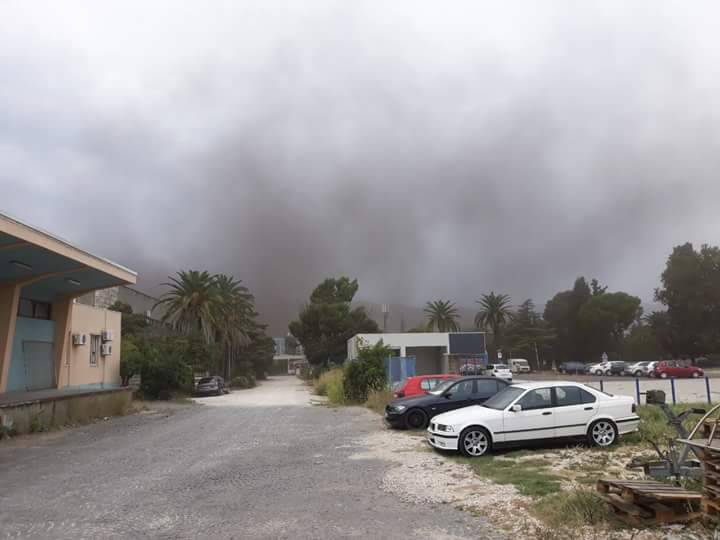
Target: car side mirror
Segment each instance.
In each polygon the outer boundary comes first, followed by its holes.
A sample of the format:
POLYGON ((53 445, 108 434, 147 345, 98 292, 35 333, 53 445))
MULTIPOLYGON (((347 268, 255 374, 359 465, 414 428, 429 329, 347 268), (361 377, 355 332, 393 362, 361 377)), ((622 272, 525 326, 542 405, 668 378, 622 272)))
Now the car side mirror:
POLYGON ((510 408, 511 412, 518 412, 522 411, 522 406, 519 404, 515 404, 510 408))
POLYGON ((452 393, 451 392, 447 392, 442 395, 447 399, 450 399, 452 397, 452 393))

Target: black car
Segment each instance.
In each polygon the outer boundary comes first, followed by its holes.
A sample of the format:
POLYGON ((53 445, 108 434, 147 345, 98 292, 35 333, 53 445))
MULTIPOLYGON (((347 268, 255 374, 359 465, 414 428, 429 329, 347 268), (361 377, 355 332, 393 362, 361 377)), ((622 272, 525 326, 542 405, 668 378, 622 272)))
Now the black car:
POLYGON ((197 382, 196 389, 196 394, 201 395, 222 395, 227 392, 223 378, 219 376, 213 376, 209 377, 203 377, 197 382))
POLYGON ((586 365, 581 362, 562 362, 558 367, 558 371, 562 374, 582 374, 586 373, 586 365))
POLYGON ((385 408, 385 420, 391 427, 417 429, 425 428, 433 416, 449 411, 472 405, 481 404, 501 390, 507 387, 510 383, 506 381, 492 377, 471 376, 447 381, 439 385, 427 394, 393 400, 385 408))

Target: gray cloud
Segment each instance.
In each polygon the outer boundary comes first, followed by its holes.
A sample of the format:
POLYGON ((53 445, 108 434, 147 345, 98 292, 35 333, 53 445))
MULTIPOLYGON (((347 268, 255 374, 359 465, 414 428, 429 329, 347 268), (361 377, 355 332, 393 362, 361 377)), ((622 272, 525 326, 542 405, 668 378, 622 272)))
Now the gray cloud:
POLYGON ((720 224, 715 208, 718 195, 718 45, 711 21, 718 8, 709 2, 703 11, 654 2, 588 7, 567 3, 550 6, 461 3, 449 9, 430 2, 356 3, 325 1, 309 7, 230 2, 180 9, 173 3, 127 3, 112 8, 89 2, 75 2, 53 16, 26 3, 3 3, 0 16, 0 208, 141 271, 141 287, 154 293, 167 274, 188 266, 232 273, 250 285, 267 320, 279 332, 317 281, 342 272, 359 278, 363 300, 418 304, 432 298, 448 297, 467 307, 484 291, 506 291, 518 302, 529 296, 541 303, 582 273, 650 300, 670 247, 685 241, 717 243, 720 224))

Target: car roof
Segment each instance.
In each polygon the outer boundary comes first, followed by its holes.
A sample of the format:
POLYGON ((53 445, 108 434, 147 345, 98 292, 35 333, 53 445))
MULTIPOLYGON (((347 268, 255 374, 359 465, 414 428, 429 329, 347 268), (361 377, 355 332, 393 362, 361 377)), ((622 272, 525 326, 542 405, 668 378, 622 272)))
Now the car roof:
POLYGON ((568 386, 585 387, 586 385, 577 382, 569 381, 539 381, 537 382, 531 382, 515 383, 511 386, 528 390, 539 388, 555 387, 560 386, 568 386))
POLYGON ((436 378, 459 378, 460 376, 456 374, 448 373, 444 374, 439 374, 417 375, 409 377, 407 378, 409 379, 415 379, 436 378))

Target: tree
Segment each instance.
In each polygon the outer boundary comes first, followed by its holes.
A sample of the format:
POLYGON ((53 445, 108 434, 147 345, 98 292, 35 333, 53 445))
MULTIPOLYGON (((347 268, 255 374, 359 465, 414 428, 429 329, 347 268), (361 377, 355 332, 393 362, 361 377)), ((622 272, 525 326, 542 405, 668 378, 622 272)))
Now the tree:
POLYGON ((430 331, 436 328, 438 332, 451 332, 458 331, 459 327, 457 321, 459 315, 454 303, 442 300, 437 300, 432 302, 427 302, 424 311, 428 317, 427 328, 430 331))
POLYGON ((579 313, 582 307, 592 296, 591 290, 584 277, 577 277, 572 290, 562 291, 556 294, 545 306, 544 317, 548 324, 555 329, 556 337, 554 349, 559 360, 580 360, 589 354, 587 341, 579 322, 579 313))
POLYGON ((477 328, 491 329, 495 346, 499 347, 501 343, 501 334, 503 326, 511 319, 512 315, 510 304, 510 297, 505 294, 497 294, 491 291, 491 293, 482 295, 481 299, 476 301, 480 305, 480 309, 475 317, 475 324, 477 328))
POLYGON ((374 333, 379 332, 378 324, 370 318, 362 307, 351 309, 351 302, 358 288, 357 281, 343 276, 337 279, 328 278, 315 288, 310 297, 310 301, 301 311, 297 319, 289 324, 290 333, 299 341, 309 362, 314 365, 324 365, 343 362, 347 354, 347 341, 357 333, 374 333))
POLYGON ((639 321, 642 314, 641 299, 623 292, 608 293, 604 292, 592 296, 581 308, 577 318, 583 334, 587 340, 588 345, 593 353, 600 354, 606 350, 621 352, 624 335, 631 325, 639 321))
POLYGON ((141 334, 149 325, 147 318, 144 314, 134 314, 132 308, 129 304, 119 301, 117 301, 107 309, 121 313, 122 329, 123 336, 133 336, 141 334))
POLYGON ((553 330, 536 310, 534 302, 529 298, 520 305, 515 313, 511 318, 505 330, 503 339, 505 344, 514 357, 520 357, 525 358, 532 362, 534 359, 535 369, 543 369, 543 359, 547 360, 552 353, 552 346, 556 336, 553 330))
POLYGON ((632 326, 624 341, 623 352, 623 359, 629 362, 649 361, 656 360, 661 357, 661 348, 656 335, 655 331, 652 326, 642 321, 640 321, 632 326))
POLYGON ((593 296, 597 296, 602 294, 606 292, 608 287, 606 286, 600 286, 599 282, 598 280, 593 278, 590 283, 591 291, 593 296))
POLYGON ((177 272, 177 277, 169 277, 170 282, 163 284, 171 289, 164 294, 156 305, 163 305, 166 310, 162 321, 171 323, 182 332, 188 334, 194 331, 199 331, 209 344, 213 339, 215 328, 213 322, 221 301, 214 276, 205 271, 190 270, 177 272))
POLYGON ((698 252, 690 242, 674 248, 666 263, 666 267, 661 276, 662 286, 655 291, 655 299, 667 307, 667 315, 665 333, 661 340, 673 347, 667 351, 675 355, 688 355, 694 358, 710 350, 716 350, 720 344, 720 248, 703 244, 698 252))
POLYGON ((372 347, 362 347, 359 351, 357 360, 347 363, 344 369, 343 387, 345 398, 351 401, 363 402, 367 400, 368 392, 372 390, 380 390, 386 386, 385 359, 392 355, 392 350, 381 340, 372 347))

